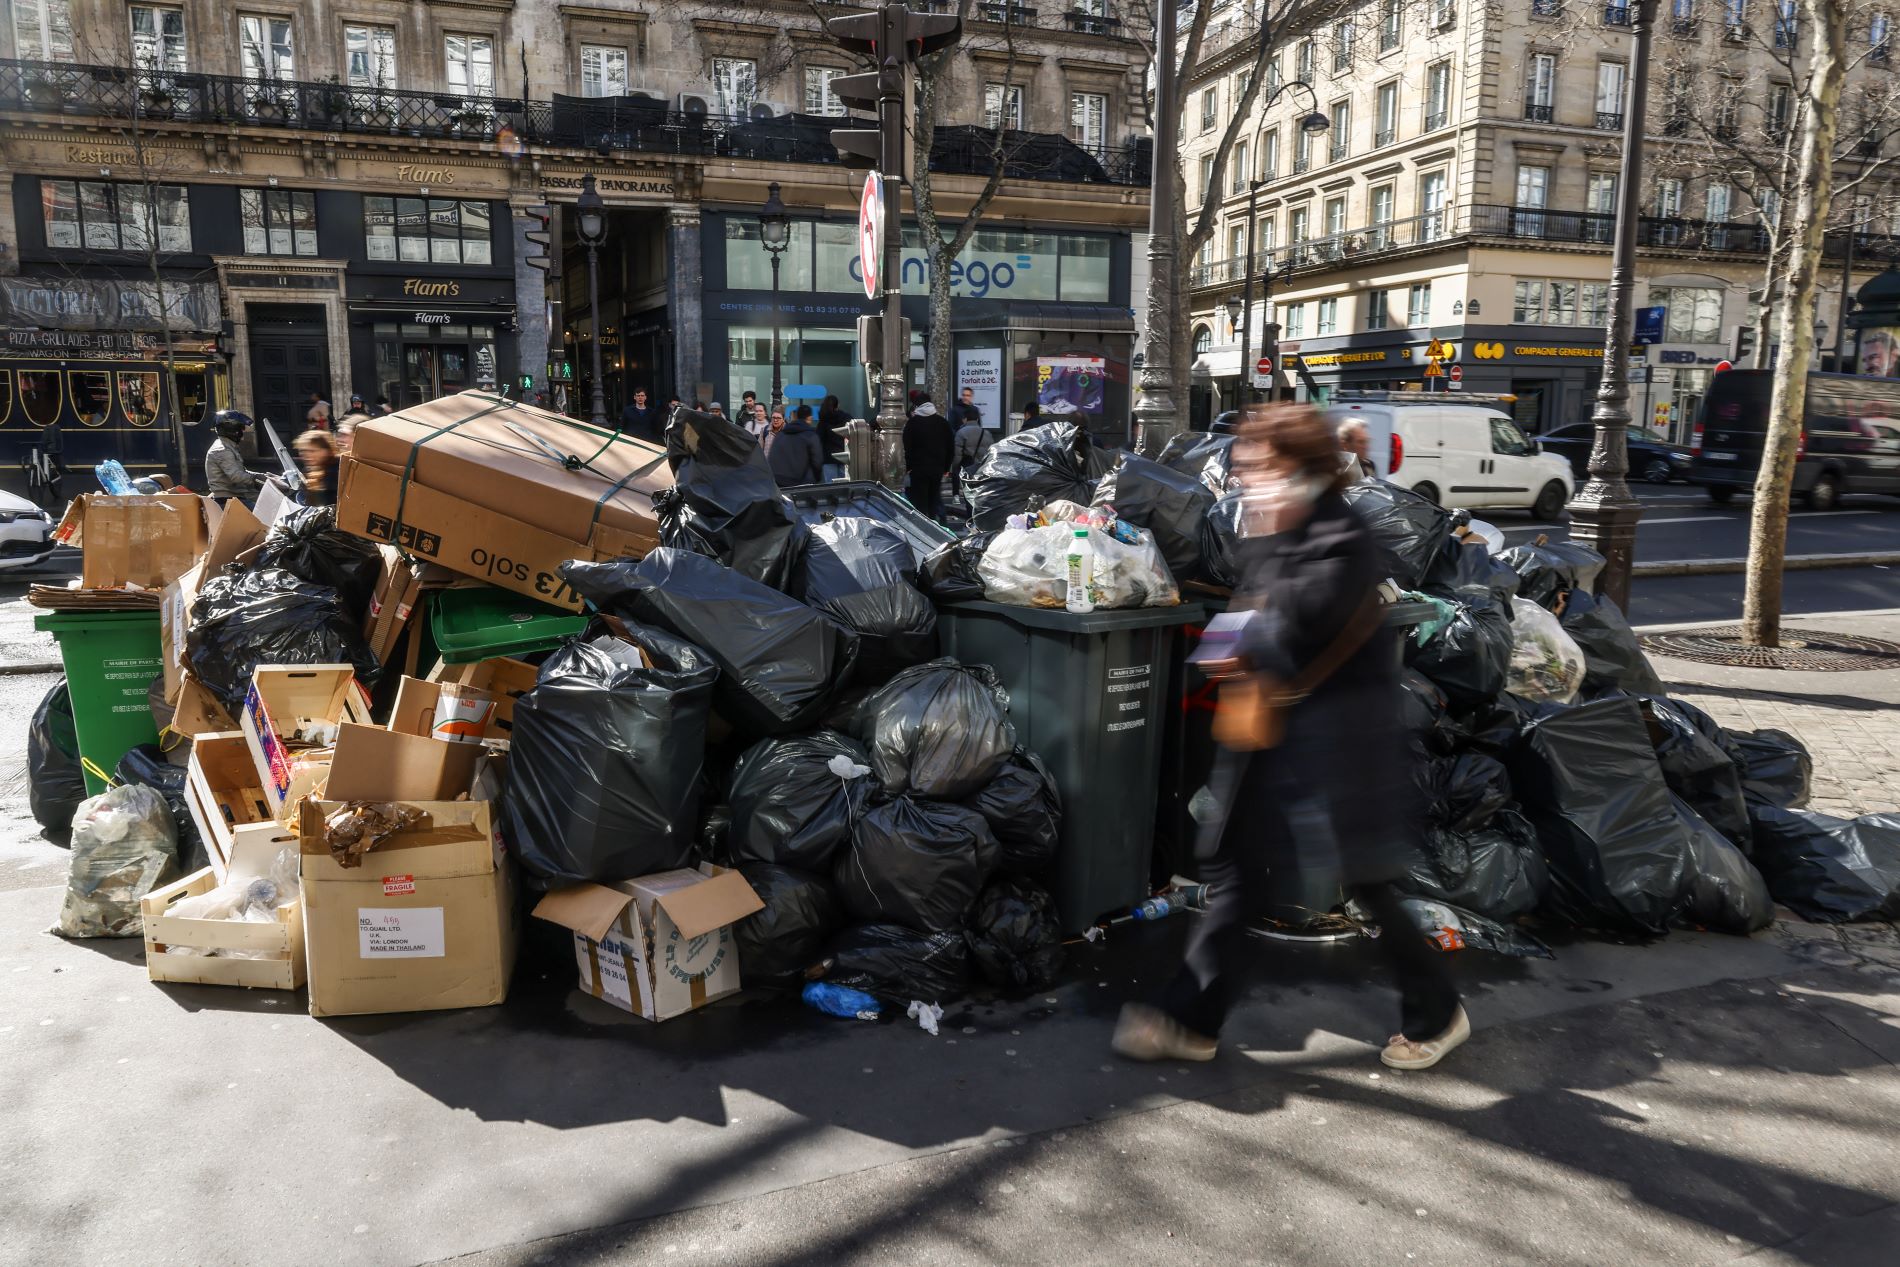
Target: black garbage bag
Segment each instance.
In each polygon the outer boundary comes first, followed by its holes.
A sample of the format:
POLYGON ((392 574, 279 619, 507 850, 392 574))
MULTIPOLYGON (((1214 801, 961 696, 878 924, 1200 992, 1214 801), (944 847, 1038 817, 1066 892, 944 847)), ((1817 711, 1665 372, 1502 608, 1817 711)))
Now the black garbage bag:
POLYGON ((667 460, 674 473, 675 487, 654 496, 661 544, 714 557, 750 579, 781 589, 786 585, 806 530, 793 504, 781 494, 758 440, 731 419, 681 407, 674 410, 665 428, 667 460))
POLYGON ((1522 810, 1534 825, 1552 876, 1546 907, 1558 917, 1580 926, 1658 935, 1664 933, 1684 891, 1689 862, 1689 843, 1648 740, 1645 724, 1634 699, 1610 698, 1553 712, 1530 724, 1523 743, 1506 762, 1522 810))
POLYGON ((1408 639, 1405 650, 1408 665, 1442 688, 1455 708, 1470 709, 1486 705, 1502 692, 1507 682, 1514 640, 1511 623, 1503 606, 1476 592, 1466 592, 1455 602, 1456 609, 1450 622, 1438 630, 1422 648, 1408 639))
POLYGON ((864 701, 857 715, 857 736, 868 745, 872 768, 886 792, 954 800, 972 795, 994 780, 1015 748, 1015 731, 1007 716, 1008 699, 994 670, 988 666, 966 666, 946 657, 902 671, 864 701))
POLYGON ((1397 884, 1401 890, 1440 901, 1506 923, 1537 908, 1549 888, 1549 875, 1533 826, 1514 809, 1496 811, 1486 826, 1468 830, 1427 829, 1425 851, 1397 884))
POLYGON ((690 864, 699 824, 703 751, 717 670, 704 652, 659 630, 626 624, 627 640, 594 626, 553 653, 541 667, 534 688, 515 701, 511 748, 500 819, 505 840, 525 867, 552 887, 580 881, 614 882, 690 864))
POLYGON ((1872 814, 1849 820, 1812 811, 1750 804, 1754 830, 1754 859, 1775 899, 1809 920, 1831 923, 1900 918, 1900 814, 1872 814))
POLYGON ((989 984, 1005 990, 1043 989, 1058 980, 1065 959, 1062 935, 1053 900, 1046 890, 1023 878, 1005 878, 994 882, 984 889, 970 913, 965 936, 975 968, 989 984))
POLYGON ((1750 807, 1769 806, 1785 809, 1798 809, 1806 805, 1811 791, 1813 763, 1810 755, 1799 739, 1779 729, 1765 728, 1749 732, 1726 730, 1722 732, 1730 742, 1732 758, 1736 759, 1744 797, 1750 807))
POLYGON ((849 737, 828 729, 805 735, 765 738, 750 747, 734 765, 728 791, 731 824, 727 839, 730 855, 737 863, 768 862, 818 873, 828 872, 838 849, 848 841, 853 820, 876 785, 869 776, 842 777, 828 767, 839 756, 861 769, 869 767, 865 750, 849 737))
POLYGON ((820 962, 827 944, 842 922, 836 899, 823 879, 792 868, 761 862, 742 862, 736 867, 765 906, 734 925, 743 982, 748 985, 803 977, 807 969, 820 962))
POLYGON ((1766 880, 1743 852, 1680 797, 1670 797, 1688 840, 1689 862, 1685 890, 1676 921, 1717 932, 1744 935, 1765 929, 1774 922, 1774 905, 1766 880))
POLYGON ((1054 862, 1060 841, 1061 804, 1059 792, 1044 763, 1034 754, 1018 746, 1000 772, 986 787, 962 803, 982 814, 1000 846, 997 867, 1003 874, 1037 876, 1054 862))
POLYGON ((1635 694, 1661 694, 1663 687, 1640 646, 1636 636, 1616 604, 1607 597, 1597 597, 1578 587, 1570 592, 1559 621, 1585 656, 1586 672, 1582 690, 1586 696, 1617 688, 1635 694))
POLYGON ((984 585, 978 571, 978 565, 995 537, 995 532, 976 532, 939 546, 924 560, 919 583, 924 592, 940 604, 984 599, 984 585))
POLYGON ((1572 541, 1544 542, 1507 547, 1496 556, 1515 570, 1520 578, 1518 595, 1555 611, 1560 595, 1569 590, 1590 590, 1605 565, 1604 557, 1588 547, 1572 541))
POLYGON ((1448 717, 1449 702, 1445 694, 1434 682, 1415 671, 1408 669, 1401 672, 1400 683, 1402 692, 1400 720, 1401 726, 1419 753, 1426 755, 1441 755, 1451 752, 1460 735, 1448 717))
POLYGON ((1417 589, 1429 573, 1440 552, 1448 547, 1452 513, 1409 490, 1382 480, 1367 480, 1348 486, 1342 495, 1369 525, 1387 574, 1404 589, 1417 589))
POLYGON ((901 668, 933 659, 938 649, 935 606, 916 586, 917 568, 910 544, 892 527, 861 516, 841 516, 811 528, 794 570, 792 594, 859 636, 858 681, 881 682, 901 668))
POLYGON ((287 511, 272 525, 252 566, 281 568, 308 582, 335 588, 346 612, 360 621, 366 613, 380 579, 382 560, 379 550, 369 541, 335 528, 335 506, 310 506, 287 511))
POLYGON ((344 609, 333 587, 309 583, 280 568, 261 568, 218 575, 205 583, 192 607, 186 659, 193 673, 234 718, 239 715, 257 665, 350 663, 357 679, 367 687, 375 683, 381 670, 363 635, 359 621, 344 609))
POLYGON ((1454 952, 1467 949, 1484 950, 1513 957, 1534 958, 1555 958, 1548 947, 1524 929, 1436 899, 1417 896, 1400 896, 1399 905, 1434 946, 1443 951, 1454 952))
POLYGON ((113 773, 116 783, 148 786, 163 797, 170 812, 176 833, 181 874, 188 875, 210 864, 206 848, 189 806, 186 789, 188 770, 183 766, 173 764, 156 744, 141 744, 130 749, 122 756, 113 773))
POLYGON ((996 440, 974 469, 963 476, 961 488, 970 507, 971 525, 978 530, 994 531, 1004 527, 1010 514, 1038 511, 1052 500, 1068 500, 1085 506, 1091 502, 1103 459, 1097 454, 1086 430, 1069 421, 1054 421, 996 440))
POLYGON ((1112 506, 1116 517, 1150 532, 1171 573, 1178 579, 1208 580, 1203 552, 1207 516, 1216 501, 1216 493, 1195 477, 1132 453, 1125 453, 1096 489, 1093 506, 1112 506))
POLYGON ((748 734, 785 734, 806 730, 818 720, 832 692, 848 677, 857 655, 857 636, 810 607, 703 556, 663 546, 636 563, 625 558, 599 563, 571 560, 561 566, 561 573, 577 593, 603 610, 654 624, 702 649, 718 667, 717 702, 721 715, 748 734))
POLYGON ((964 918, 996 862, 999 847, 985 820, 976 811, 957 804, 898 796, 873 804, 857 817, 849 844, 837 855, 833 867, 834 886, 847 912, 856 920, 898 924, 926 933, 962 929, 964 918))
POLYGON ((900 925, 879 923, 848 927, 833 940, 828 950, 829 967, 824 980, 897 1001, 914 1000, 933 1002, 960 996, 972 982, 968 947, 961 929, 925 934, 900 925))
POLYGON ((1661 696, 1649 696, 1639 700, 1661 771, 1671 791, 1726 838, 1745 852, 1752 848, 1752 830, 1742 789, 1741 776, 1727 752, 1697 721, 1708 722, 1706 715, 1684 702, 1661 696))
POLYGON ((1417 771, 1421 790, 1425 796, 1427 819, 1429 826, 1455 832, 1470 832, 1484 826, 1511 802, 1511 790, 1507 772, 1502 762, 1495 757, 1479 751, 1468 751, 1449 756, 1435 757, 1420 764, 1417 771))
POLYGON ((62 835, 70 832, 75 811, 87 795, 80 760, 67 681, 62 677, 42 698, 30 721, 27 749, 29 808, 36 822, 43 828, 62 835))
POLYGON ((1462 542, 1455 538, 1449 538, 1432 563, 1420 587, 1427 592, 1454 597, 1463 597, 1465 591, 1474 590, 1487 595, 1510 615, 1511 599, 1517 596, 1520 584, 1518 574, 1506 562, 1494 555, 1482 541, 1474 536, 1462 542))
POLYGON ((1220 496, 1210 508, 1203 525, 1201 553, 1203 562, 1201 578, 1210 584, 1231 588, 1239 584, 1241 578, 1238 555, 1242 501, 1240 490, 1236 489, 1220 496))
POLYGON ((1218 496, 1228 492, 1231 475, 1231 454, 1236 437, 1226 434, 1189 431, 1175 434, 1169 440, 1156 460, 1161 464, 1175 471, 1195 478, 1218 496))

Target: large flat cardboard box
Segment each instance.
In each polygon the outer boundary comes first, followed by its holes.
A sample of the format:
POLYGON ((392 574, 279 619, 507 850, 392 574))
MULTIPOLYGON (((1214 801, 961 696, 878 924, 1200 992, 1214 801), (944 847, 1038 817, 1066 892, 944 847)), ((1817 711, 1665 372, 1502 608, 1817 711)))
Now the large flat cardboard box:
POLYGON ((246 736, 240 731, 202 733, 194 739, 187 767, 185 801, 206 848, 209 861, 218 883, 226 879, 237 831, 248 825, 271 824, 274 817, 263 791, 246 736))
POLYGON ((293 990, 302 986, 307 976, 301 899, 278 908, 275 923, 187 918, 168 913, 180 900, 208 892, 228 879, 245 880, 268 874, 280 849, 299 846, 297 835, 280 825, 269 823, 238 828, 228 876, 206 867, 173 884, 156 889, 141 900, 146 963, 150 981, 293 990), (225 954, 171 954, 171 947, 225 954))
POLYGON ((340 476, 338 523, 343 530, 388 544, 451 569, 572 610, 581 604, 558 575, 559 564, 573 558, 641 557, 659 543, 651 497, 674 483, 662 446, 610 434, 561 415, 478 391, 435 400, 358 426, 340 476))
POLYGON ((253 760, 260 785, 274 819, 286 821, 300 799, 320 789, 328 775, 331 744, 310 745, 306 738, 322 733, 339 734, 342 723, 370 726, 370 703, 348 665, 258 666, 239 723, 253 760))
POLYGON ((417 803, 429 822, 391 838, 363 856, 359 866, 343 868, 328 854, 322 822, 341 803, 306 799, 301 805, 299 824, 301 893, 304 911, 310 1014, 324 1016, 420 1011, 493 1005, 505 1001, 518 943, 513 867, 494 837, 489 804, 474 801, 417 803))
POLYGON ((740 965, 732 924, 764 906, 740 873, 704 863, 701 868, 666 871, 612 885, 582 884, 550 892, 535 906, 534 915, 573 930, 580 988, 602 1000, 656 1023, 703 1006, 741 989, 740 965))
POLYGON ((195 494, 181 490, 152 495, 114 496, 88 493, 74 499, 53 536, 57 542, 82 548, 82 588, 122 588, 129 585, 160 591, 191 568, 206 550, 215 508, 195 494))

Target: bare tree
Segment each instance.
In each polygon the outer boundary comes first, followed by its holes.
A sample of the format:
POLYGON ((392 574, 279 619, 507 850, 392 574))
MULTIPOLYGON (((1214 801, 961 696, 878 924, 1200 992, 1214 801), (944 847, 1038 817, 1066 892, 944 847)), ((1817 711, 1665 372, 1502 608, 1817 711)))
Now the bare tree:
POLYGON ((1753 498, 1743 618, 1743 642, 1773 647, 1779 643, 1782 577, 1790 495, 1806 401, 1806 379, 1813 346, 1812 315, 1827 223, 1832 206, 1838 157, 1835 152, 1843 84, 1847 73, 1846 40, 1849 0, 1802 0, 1801 7, 1813 35, 1800 147, 1795 172, 1801 178, 1790 226, 1787 270, 1780 311, 1783 345, 1775 366, 1768 429, 1753 498))

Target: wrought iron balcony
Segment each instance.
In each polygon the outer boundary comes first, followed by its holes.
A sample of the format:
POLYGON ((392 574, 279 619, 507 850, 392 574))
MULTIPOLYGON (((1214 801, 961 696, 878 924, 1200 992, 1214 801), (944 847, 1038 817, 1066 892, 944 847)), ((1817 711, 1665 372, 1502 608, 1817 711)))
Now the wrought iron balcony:
POLYGON ((1631 25, 1631 10, 1629 6, 1616 4, 1606 4, 1603 10, 1603 24, 1610 26, 1621 26, 1626 27, 1631 25))
POLYGON ((1016 26, 1033 26, 1037 24, 1038 13, 1036 9, 1010 3, 985 2, 976 5, 976 16, 983 21, 1016 26))
POLYGON ((1672 20, 1671 25, 1671 33, 1678 38, 1692 39, 1698 34, 1700 24, 1698 19, 1679 17, 1672 20))
POLYGON ((1623 128, 1625 115, 1620 111, 1611 112, 1600 110, 1595 112, 1595 125, 1598 130, 1619 131, 1623 128))
POLYGON ((1396 129, 1388 127, 1377 131, 1374 138, 1374 147, 1381 148, 1394 144, 1396 138, 1396 129))
POLYGON ((1552 18, 1561 16, 1564 8, 1564 0, 1532 0, 1531 7, 1532 16, 1552 18))
POLYGON ((1436 130, 1445 126, 1448 121, 1448 112, 1444 110, 1439 110, 1435 112, 1428 112, 1424 115, 1422 123, 1422 130, 1427 132, 1436 130))
MULTIPOLYGON (((407 140, 461 140, 593 150, 604 156, 624 152, 836 165, 844 162, 828 135, 839 118, 795 114, 754 118, 677 110, 666 101, 638 95, 601 98, 559 96, 543 101, 355 87, 329 82, 291 81, 0 59, 0 116, 59 115, 77 120, 130 121, 169 128, 213 126, 407 140)), ((1084 147, 1059 134, 1007 131, 1001 159, 1011 178, 1143 186, 1150 182, 1147 146, 1084 147)), ((993 133, 974 124, 937 128, 930 162, 934 171, 985 175, 991 170, 993 133)))
POLYGON ((1090 14, 1079 10, 1070 10, 1063 15, 1065 24, 1069 30, 1079 33, 1106 36, 1119 36, 1122 32, 1122 21, 1111 16, 1090 14))
POLYGON ((1533 103, 1526 103, 1524 114, 1525 120, 1543 123, 1550 123, 1554 121, 1554 106, 1550 104, 1533 103))

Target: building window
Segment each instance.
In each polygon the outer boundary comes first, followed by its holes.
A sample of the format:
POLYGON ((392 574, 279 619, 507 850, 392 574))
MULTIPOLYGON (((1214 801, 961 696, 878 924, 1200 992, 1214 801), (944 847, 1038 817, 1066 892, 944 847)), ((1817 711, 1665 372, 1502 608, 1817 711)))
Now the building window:
POLYGON ((749 59, 715 57, 712 62, 712 84, 716 112, 725 117, 747 118, 758 99, 756 63, 749 59))
POLYGON ((1310 169, 1314 134, 1298 127, 1295 131, 1295 152, 1292 171, 1295 175, 1303 173, 1310 169))
POLYGON ((1269 61, 1267 69, 1266 92, 1270 98, 1281 90, 1284 85, 1284 79, 1281 58, 1276 55, 1269 61))
POLYGON ((1397 80, 1378 86, 1376 97, 1375 122, 1375 147, 1383 147, 1394 143, 1396 136, 1399 86, 1397 80))
POLYGON ((1591 172, 1588 178, 1586 197, 1586 210, 1591 214, 1605 216, 1613 215, 1615 211, 1617 178, 1613 173, 1601 172, 1591 172))
POLYGON ((316 256, 318 252, 314 193, 272 189, 241 189, 239 193, 244 250, 248 255, 316 256))
POLYGON ((1201 156, 1198 161, 1198 188, 1201 201, 1205 201, 1214 195, 1213 184, 1213 169, 1214 157, 1210 154, 1201 156))
POLYGON ((1323 336, 1334 334, 1337 328, 1337 299, 1329 298, 1318 301, 1317 306, 1316 335, 1323 336))
POLYGON ((1305 243, 1308 239, 1309 210, 1305 206, 1291 210, 1289 217, 1289 238, 1291 243, 1297 245, 1305 243))
POLYGON ((344 28, 346 80, 349 88, 379 90, 391 87, 395 82, 396 46, 394 27, 349 25, 344 28))
POLYGON ((1280 132, 1276 129, 1263 134, 1262 141, 1260 176, 1262 180, 1274 180, 1277 176, 1280 153, 1280 132))
POLYGON ((1722 183, 1712 183, 1707 188, 1705 195, 1705 216, 1708 221, 1716 223, 1726 222, 1731 216, 1732 189, 1729 185, 1722 183))
POLYGON ((1433 241, 1445 236, 1447 231, 1445 212, 1447 193, 1447 174, 1443 171, 1434 171, 1421 176, 1419 191, 1419 206, 1421 218, 1420 241, 1433 241))
POLYGON ((1328 199, 1325 205, 1325 216, 1326 234, 1336 239, 1343 237, 1346 229, 1347 200, 1343 197, 1328 199))
POLYGON ((176 185, 152 186, 149 199, 146 184, 42 179, 41 188, 47 246, 62 249, 147 251, 152 245, 155 231, 157 250, 166 253, 189 253, 192 249, 187 188, 176 185))
POLYGON ((1370 332, 1388 329, 1390 295, 1387 289, 1375 289, 1367 292, 1365 298, 1365 315, 1364 328, 1370 332))
POLYGON ((1212 130, 1216 124, 1217 114, 1217 88, 1210 87, 1201 93, 1200 129, 1203 133, 1212 130))
POLYGON ((1551 281, 1549 285, 1546 318, 1550 323, 1568 325, 1575 323, 1577 314, 1577 283, 1569 281, 1551 281))
POLYGON ((1204 325, 1196 327, 1192 344, 1193 354, 1197 357, 1202 356, 1212 351, 1213 341, 1212 327, 1204 325))
POLYGON ((1589 326, 1607 325, 1609 306, 1609 284, 1602 282, 1585 282, 1580 285, 1580 323, 1589 326))
POLYGON ((1071 96, 1071 124, 1074 140, 1092 153, 1099 154, 1105 150, 1108 109, 1107 94, 1073 92, 1071 96))
POLYGON ((1627 69, 1624 63, 1617 61, 1600 61, 1599 66, 1596 100, 1596 126, 1601 129, 1612 130, 1621 128, 1623 120, 1625 91, 1627 69))
POLYGON ((1303 302, 1287 305, 1285 313, 1283 337, 1295 339, 1305 336, 1305 320, 1306 306, 1303 302))
POLYGON ((1445 126, 1448 121, 1451 67, 1449 61, 1441 61, 1428 66, 1423 129, 1429 131, 1445 126))
POLYGON ((629 56, 625 47, 584 44, 580 47, 581 94, 585 97, 615 97, 627 95, 629 90, 629 56))
POLYGON ((1315 75, 1316 45, 1313 39, 1309 38, 1302 41, 1296 48, 1295 67, 1295 77, 1297 81, 1311 85, 1314 81, 1315 75))
POLYGON ((1250 157, 1249 146, 1244 140, 1235 145, 1232 158, 1231 193, 1240 194, 1247 192, 1250 169, 1249 164, 1250 157))
POLYGON ((1245 225, 1232 225, 1229 230, 1229 260, 1241 261, 1244 270, 1246 253, 1245 236, 1245 225))
POLYGON ((1429 283, 1412 284, 1408 289, 1407 310, 1407 324, 1412 327, 1421 327, 1429 325, 1431 320, 1431 287, 1429 283))
POLYGON ((373 261, 492 264, 489 203, 479 201, 372 196, 364 199, 367 257, 373 261))
POLYGON ((1665 338, 1670 342, 1711 344, 1721 340, 1723 290, 1715 287, 1665 287, 1651 289, 1651 303, 1666 307, 1665 338))
POLYGON ((1346 71, 1352 64, 1355 41, 1355 30, 1353 21, 1349 18, 1337 23, 1334 28, 1332 68, 1335 73, 1346 71))
POLYGON ((1526 98, 1526 116, 1528 120, 1547 123, 1554 121, 1554 104, 1557 57, 1548 53, 1536 53, 1530 59, 1526 98))
POLYGON ((449 92, 463 96, 490 97, 494 94, 494 43, 492 37, 485 35, 451 33, 445 36, 445 57, 446 87, 449 92))
POLYGON ((1018 84, 990 83, 985 86, 985 125, 992 130, 999 129, 1021 130, 1023 115, 1023 86, 1018 84))
POLYGON ((1544 284, 1541 280, 1518 280, 1515 284, 1513 322, 1523 324, 1540 324, 1542 320, 1544 284))
POLYGON ((841 116, 847 113, 844 105, 832 89, 832 81, 847 74, 843 69, 828 67, 807 67, 804 72, 804 95, 803 110, 806 114, 824 116, 841 116))
POLYGON ((1551 171, 1549 167, 1537 165, 1520 165, 1517 170, 1515 205, 1519 212, 1513 216, 1514 235, 1540 237, 1544 235, 1546 223, 1543 213, 1548 204, 1548 193, 1551 171))
POLYGON ((69 0, 11 0, 16 56, 22 60, 68 62, 75 61, 75 48, 69 0))
POLYGON ((1395 188, 1389 184, 1375 187, 1369 191, 1370 221, 1371 228, 1368 237, 1368 247, 1373 250, 1384 250, 1393 245, 1390 225, 1394 217, 1395 207, 1395 188))
POLYGON ((1343 160, 1350 152, 1352 114, 1350 100, 1341 100, 1333 104, 1331 112, 1330 145, 1330 161, 1343 160))
POLYGON ((1679 178, 1660 178, 1656 183, 1655 214, 1659 217, 1672 219, 1681 217, 1683 200, 1683 181, 1679 178))
POLYGON ((1792 115, 1792 87, 1787 84, 1774 84, 1769 87, 1766 115, 1769 126, 1770 139, 1780 139, 1787 131, 1792 115))
POLYGON ((183 9, 174 7, 134 4, 129 7, 131 41, 134 65, 139 69, 149 71, 182 72, 188 70, 183 9))
POLYGON ((295 79, 295 64, 291 18, 243 14, 239 18, 240 52, 241 69, 245 78, 256 80, 295 79))
POLYGON ((1402 22, 1403 0, 1384 0, 1384 4, 1380 29, 1380 52, 1388 52, 1398 48, 1402 34, 1402 22))

